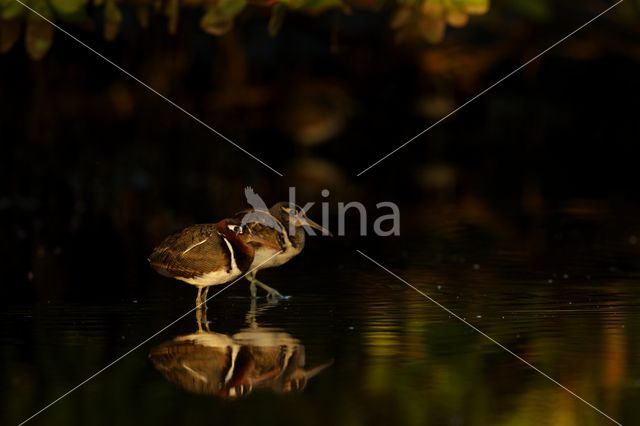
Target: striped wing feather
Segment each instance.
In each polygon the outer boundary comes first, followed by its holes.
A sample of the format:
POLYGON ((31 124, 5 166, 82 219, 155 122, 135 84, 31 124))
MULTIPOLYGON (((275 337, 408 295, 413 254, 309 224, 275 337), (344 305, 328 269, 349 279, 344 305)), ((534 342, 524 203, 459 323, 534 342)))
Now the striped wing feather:
POLYGON ((228 270, 230 264, 229 249, 216 229, 215 224, 202 224, 191 226, 169 236, 159 245, 155 248, 149 258, 150 265, 159 273, 165 276, 172 277, 194 278, 213 271, 228 270))
POLYGON ((251 233, 258 236, 263 239, 268 241, 277 246, 283 248, 285 243, 282 233, 287 231, 286 227, 274 216, 268 212, 255 210, 251 209, 252 210, 244 210, 236 213, 235 218, 241 221, 247 214, 256 214, 252 217, 255 221, 248 222, 248 227, 251 233), (264 222, 269 221, 269 225, 264 222))
POLYGON ((276 246, 283 248, 285 243, 281 231, 265 225, 261 223, 250 223, 249 226, 250 232, 254 235, 259 236, 260 238, 270 242, 276 246))

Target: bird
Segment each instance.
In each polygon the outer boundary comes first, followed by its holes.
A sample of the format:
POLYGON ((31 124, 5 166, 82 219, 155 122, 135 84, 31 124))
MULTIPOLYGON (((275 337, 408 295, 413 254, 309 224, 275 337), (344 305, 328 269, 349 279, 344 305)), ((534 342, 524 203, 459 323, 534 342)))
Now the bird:
POLYGON ((268 292, 268 298, 285 298, 281 293, 255 278, 258 270, 280 266, 299 254, 303 250, 305 243, 305 232, 304 227, 308 226, 316 229, 327 235, 332 235, 329 231, 307 217, 303 208, 289 202, 279 202, 272 206, 268 212, 260 210, 253 210, 240 212, 234 217, 238 218, 250 215, 257 217, 255 221, 246 224, 249 232, 264 241, 269 241, 270 244, 263 244, 256 247, 252 264, 246 277, 249 281, 251 294, 255 298, 257 294, 256 284, 268 292), (274 223, 273 227, 268 225, 274 223))
POLYGON ((206 304, 209 286, 224 284, 237 278, 248 271, 253 262, 256 248, 265 245, 275 254, 279 251, 279 246, 270 241, 252 233, 236 219, 225 219, 213 224, 198 224, 190 226, 165 238, 153 251, 148 259, 151 266, 161 275, 179 280, 197 287, 196 308, 206 304))

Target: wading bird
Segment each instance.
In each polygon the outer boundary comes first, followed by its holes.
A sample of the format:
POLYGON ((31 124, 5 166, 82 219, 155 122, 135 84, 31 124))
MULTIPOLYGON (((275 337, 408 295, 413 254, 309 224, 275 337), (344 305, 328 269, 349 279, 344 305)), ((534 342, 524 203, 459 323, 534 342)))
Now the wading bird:
POLYGON ((288 202, 279 202, 266 211, 256 210, 244 211, 237 214, 236 218, 252 217, 252 222, 241 221, 247 226, 250 233, 261 240, 270 242, 256 246, 253 260, 247 278, 251 284, 250 288, 252 297, 256 297, 257 291, 256 284, 268 292, 268 298, 279 297, 284 297, 276 290, 256 279, 257 272, 262 269, 280 266, 299 254, 303 250, 305 243, 305 232, 304 227, 310 227, 319 230, 326 235, 332 235, 329 231, 307 217, 304 209, 288 202))
POLYGON ((152 267, 162 275, 176 279, 198 287, 196 307, 205 304, 209 287, 215 285, 225 284, 239 277, 248 271, 253 263, 256 249, 266 246, 274 256, 280 250, 279 246, 271 241, 251 232, 236 219, 225 219, 217 223, 193 225, 167 237, 155 248, 148 259, 152 267))

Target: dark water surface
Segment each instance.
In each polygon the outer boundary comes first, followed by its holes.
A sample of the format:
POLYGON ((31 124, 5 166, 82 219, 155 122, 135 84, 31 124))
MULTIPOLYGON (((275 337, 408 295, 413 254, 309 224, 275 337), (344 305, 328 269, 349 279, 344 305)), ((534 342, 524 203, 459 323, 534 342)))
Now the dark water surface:
MULTIPOLYGON (((640 424, 637 402, 640 397, 640 298, 638 259, 640 252, 640 222, 630 209, 624 211, 571 209, 549 212, 534 219, 519 217, 509 226, 467 209, 416 211, 414 222, 430 223, 424 226, 407 225, 401 238, 367 241, 311 240, 301 256, 279 269, 261 273, 265 281, 293 297, 272 305, 262 299, 252 309, 246 282, 240 282, 209 302, 209 332, 200 331, 193 312, 33 419, 30 424, 255 424, 364 425, 368 424, 435 425, 580 425, 613 424, 609 420, 354 251, 357 247, 623 424, 640 424), (238 348, 236 370, 253 369, 254 384, 242 397, 219 391, 226 373, 223 366, 232 347, 238 348)), ((192 308, 195 289, 149 274, 139 288, 122 290, 120 299, 105 304, 98 296, 67 302, 66 296, 17 304, 6 300, 0 336, 3 380, 1 424, 17 424, 192 308)), ((92 286, 92 276, 83 285, 92 286)))

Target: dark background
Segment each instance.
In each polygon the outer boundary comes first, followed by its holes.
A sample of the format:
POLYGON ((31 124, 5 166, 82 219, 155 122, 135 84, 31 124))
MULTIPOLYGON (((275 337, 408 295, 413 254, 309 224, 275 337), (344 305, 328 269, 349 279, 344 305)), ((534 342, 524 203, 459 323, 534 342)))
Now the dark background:
MULTIPOLYGON (((286 399, 261 395, 243 405, 183 395, 151 369, 144 349, 38 419, 42 424, 180 423, 214 420, 256 424, 255 414, 277 409, 283 416, 260 422, 365 424, 378 421, 406 423, 493 424, 510 418, 539 425, 537 413, 554 425, 568 412, 576 424, 599 424, 604 419, 546 381, 441 312, 436 311, 353 251, 359 248, 439 297, 449 307, 479 322, 485 330, 628 425, 637 419, 638 382, 638 251, 638 78, 640 74, 639 5, 629 0, 358 178, 358 173, 609 6, 602 1, 538 2, 544 13, 525 7, 526 1, 494 1, 486 15, 471 17, 465 28, 449 28, 439 44, 412 38, 401 40, 390 24, 397 5, 355 5, 351 12, 288 13, 277 37, 267 35, 268 10, 255 4, 237 18, 233 31, 216 38, 199 29, 200 9, 184 7, 176 35, 168 34, 164 17, 152 15, 149 29, 140 29, 129 4, 121 3, 125 18, 115 41, 102 38, 102 8, 87 8, 94 27, 62 21, 63 27, 285 175, 280 177, 58 31, 48 53, 36 62, 24 51, 24 37, 0 59, 0 264, 5 320, 0 335, 8 396, 2 401, 7 422, 19 422, 193 306, 194 289, 156 275, 147 265, 147 253, 168 234, 191 223, 214 222, 247 207, 242 190, 250 184, 269 204, 286 199, 290 185, 296 187, 299 204, 316 201, 308 215, 320 220, 320 201, 331 202, 331 229, 336 231, 336 202, 360 201, 369 207, 369 231, 380 201, 394 201, 402 208, 400 237, 357 236, 358 217, 349 214, 346 237, 310 239, 303 254, 280 269, 260 272, 266 281, 294 298, 266 314, 265 323, 284 328, 307 344, 311 365, 335 357, 336 365, 302 396, 286 399)), ((218 332, 232 333, 242 326, 248 303, 245 285, 209 305, 218 332)), ((191 317, 168 334, 194 332, 191 317)))
MULTIPOLYGON (((214 221, 245 207, 241 188, 251 184, 268 203, 285 199, 287 186, 297 186, 299 201, 323 201, 319 190, 330 189, 333 213, 337 201, 357 200, 371 204, 388 199, 405 206, 407 218, 420 214, 412 208, 434 202, 456 202, 471 194, 493 205, 534 212, 572 200, 597 197, 609 203, 637 201, 637 164, 638 58, 635 6, 625 3, 359 178, 360 171, 605 8, 601 2, 559 5, 544 19, 532 18, 509 2, 497 2, 486 16, 473 16, 465 29, 449 29, 442 44, 394 40, 389 11, 329 12, 316 17, 290 13, 277 37, 266 36, 265 16, 258 7, 242 16, 232 32, 216 39, 197 28, 198 12, 188 9, 182 14, 178 34, 168 35, 161 17, 153 16, 149 30, 141 30, 129 12, 116 41, 104 42, 99 31, 87 32, 69 25, 73 33, 285 175, 277 176, 63 34, 57 33, 51 51, 40 61, 32 61, 19 44, 0 58, 1 133, 4 153, 1 157, 0 229, 7 287, 22 297, 56 293, 58 286, 38 285, 41 274, 93 275, 95 280, 118 280, 117 286, 135 286, 147 269, 139 256, 171 230, 193 222, 214 221), (317 145, 307 147, 299 135, 315 125, 321 134, 317 145)), ((100 9, 93 12, 100 23, 100 9)))

